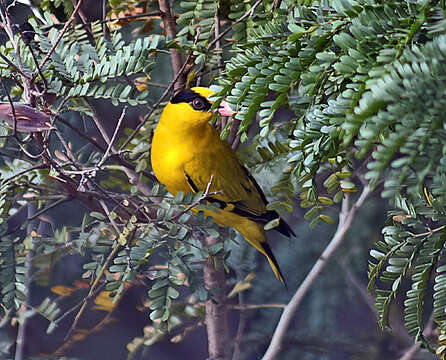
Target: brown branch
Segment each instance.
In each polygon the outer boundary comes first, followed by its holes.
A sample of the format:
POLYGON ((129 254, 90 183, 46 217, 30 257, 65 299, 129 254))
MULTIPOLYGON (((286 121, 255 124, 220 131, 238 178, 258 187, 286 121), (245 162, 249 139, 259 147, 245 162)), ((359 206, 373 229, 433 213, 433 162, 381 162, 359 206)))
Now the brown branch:
POLYGON ((281 5, 281 0, 275 0, 273 6, 273 10, 279 9, 281 5))
POLYGON ((11 67, 23 77, 26 78, 27 76, 22 70, 9 60, 6 56, 1 53, 0 52, 0 57, 11 67))
POLYGON ((104 282, 98 287, 97 287, 91 295, 88 295, 79 302, 70 308, 57 318, 58 319, 53 320, 53 323, 58 324, 66 317, 75 311, 80 307, 84 304, 83 303, 89 300, 99 294, 105 286, 107 284, 104 282))
POLYGON ((174 221, 193 208, 198 205, 204 200, 211 196, 219 194, 222 194, 222 191, 220 191, 210 192, 210 188, 212 184, 214 176, 212 174, 208 183, 204 193, 194 202, 188 206, 187 205, 186 209, 180 212, 168 220, 170 222, 174 221))
POLYGON ((231 148, 235 151, 237 150, 239 145, 240 145, 240 134, 238 134, 238 131, 241 121, 237 119, 233 118, 232 120, 231 118, 232 123, 230 125, 230 131, 228 136, 227 141, 231 146, 231 148))
MULTIPOLYGON (((159 7, 161 12, 161 15, 166 33, 171 39, 176 39, 176 23, 171 11, 170 4, 169 0, 158 0, 159 7)), ((181 53, 178 49, 174 48, 169 48, 173 72, 175 75, 179 74, 179 78, 174 87, 175 92, 184 88, 186 83, 186 78, 181 70, 183 65, 181 53)))
POLYGON ((108 146, 103 156, 99 162, 97 163, 96 167, 101 168, 107 159, 111 151, 113 155, 116 151, 116 149, 114 145, 113 145, 117 135, 121 126, 121 124, 126 114, 127 109, 126 105, 123 109, 116 126, 111 139, 107 139, 108 145, 108 146))
POLYGON ((248 304, 234 305, 230 305, 227 307, 231 310, 241 311, 241 312, 249 310, 268 309, 274 308, 279 309, 284 309, 286 306, 286 304, 274 303, 270 303, 272 304, 248 304))
MULTIPOLYGON (((206 289, 215 291, 213 299, 206 301, 205 308, 206 306, 205 320, 208 342, 209 359, 216 360, 227 360, 229 357, 229 333, 226 300, 226 285, 224 267, 221 259, 213 258, 210 257, 203 267, 204 282, 206 289)), ((217 243, 218 239, 211 237, 206 237, 203 241, 207 249, 217 243)))
POLYGON ((0 17, 3 23, 3 30, 7 33, 9 40, 13 46, 14 50, 16 54, 18 66, 17 67, 24 83, 25 97, 28 100, 27 94, 28 95, 27 91, 31 89, 28 88, 29 82, 29 78, 23 70, 23 64, 21 55, 19 47, 14 37, 13 24, 9 14, 9 8, 12 4, 7 7, 4 1, 2 0, 0 8, 0 17), (2 9, 4 9, 4 15, 2 10, 2 9))

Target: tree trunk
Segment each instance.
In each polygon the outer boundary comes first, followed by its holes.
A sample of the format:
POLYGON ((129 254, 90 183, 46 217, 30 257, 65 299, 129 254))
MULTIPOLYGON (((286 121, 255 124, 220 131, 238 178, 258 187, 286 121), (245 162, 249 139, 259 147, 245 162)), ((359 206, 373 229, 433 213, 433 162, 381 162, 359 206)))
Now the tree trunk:
MULTIPOLYGON (((229 337, 229 333, 226 302, 225 271, 221 259, 216 260, 217 268, 215 268, 213 258, 211 258, 204 264, 204 282, 207 290, 213 290, 213 299, 206 302, 206 312, 205 319, 208 341, 209 360, 227 360, 230 354, 229 337)), ((210 247, 218 242, 217 238, 207 237, 205 240, 206 247, 210 247)))
MULTIPOLYGON (((174 39, 176 36, 176 24, 174 16, 172 14, 169 0, 158 0, 160 10, 162 14, 161 15, 166 33, 170 38, 170 39, 174 39)), ((175 48, 169 48, 174 76, 178 74, 183 64, 181 52, 175 48)), ((185 85, 186 78, 184 74, 181 74, 174 86, 175 91, 183 89, 185 85)))

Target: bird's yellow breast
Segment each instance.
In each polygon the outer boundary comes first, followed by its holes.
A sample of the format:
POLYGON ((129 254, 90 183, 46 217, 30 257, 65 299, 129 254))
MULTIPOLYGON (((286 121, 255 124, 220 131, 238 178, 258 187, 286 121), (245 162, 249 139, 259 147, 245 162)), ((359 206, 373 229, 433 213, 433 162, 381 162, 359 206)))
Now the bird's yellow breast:
POLYGON ((168 106, 163 113, 154 135, 152 143, 151 156, 152 168, 159 181, 165 185, 168 191, 174 194, 180 191, 191 191, 190 185, 187 182, 184 170, 185 164, 201 163, 206 162, 206 157, 202 158, 209 148, 212 141, 212 137, 209 130, 210 126, 205 120, 201 123, 195 120, 193 124, 184 121, 181 112, 175 111, 178 106, 170 108, 168 106))

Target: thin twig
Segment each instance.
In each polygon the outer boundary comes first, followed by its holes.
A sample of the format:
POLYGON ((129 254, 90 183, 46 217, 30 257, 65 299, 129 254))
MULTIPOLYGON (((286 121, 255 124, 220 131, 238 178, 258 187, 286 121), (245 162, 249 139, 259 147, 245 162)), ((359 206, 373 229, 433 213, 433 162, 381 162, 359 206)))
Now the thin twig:
POLYGON ((121 115, 119 118, 113 134, 111 139, 109 139, 108 144, 108 146, 102 158, 97 164, 96 166, 100 169, 107 159, 110 153, 110 151, 115 152, 114 142, 121 126, 121 124, 126 114, 127 107, 125 106, 122 111, 121 115))
MULTIPOLYGON (((421 342, 418 342, 414 344, 398 359, 401 360, 413 360, 421 348, 421 342)), ((435 328, 434 315, 433 311, 427 323, 423 332, 424 337, 425 336, 431 336, 433 333, 435 328)))
MULTIPOLYGON (((31 248, 26 255, 25 262, 25 266, 26 272, 25 276, 26 280, 26 298, 24 302, 25 306, 30 305, 31 291, 31 279, 32 264, 33 258, 35 251, 35 241, 33 238, 31 241, 31 248)), ((26 331, 27 317, 24 317, 19 325, 16 340, 16 347, 14 359, 17 360, 23 360, 25 357, 24 353, 26 337, 26 331)), ((28 204, 28 212, 27 214, 28 218, 33 216, 36 209, 35 206, 28 204)), ((33 229, 34 222, 28 222, 27 231, 29 237, 33 229)))
POLYGON ((283 340, 287 332, 294 315, 298 308, 303 298, 327 263, 327 261, 333 254, 342 242, 353 221, 355 215, 364 202, 372 190, 367 184, 355 204, 349 210, 348 205, 348 194, 343 201, 342 209, 339 215, 339 220, 338 227, 330 242, 303 281, 284 310, 272 338, 272 340, 262 360, 272 360, 277 358, 281 350, 283 340))
POLYGON ((29 77, 25 73, 19 46, 15 40, 14 36, 13 25, 12 21, 9 14, 9 7, 14 5, 14 1, 10 6, 6 7, 5 2, 2 0, 1 3, 5 13, 3 15, 3 11, 0 11, 0 17, 3 23, 3 28, 7 34, 9 38, 10 42, 13 46, 15 54, 16 54, 18 71, 22 77, 22 80, 24 89, 24 97, 28 103, 33 104, 35 99, 31 93, 31 87, 30 85, 31 81, 29 77))
POLYGON ((105 287, 106 283, 104 281, 100 286, 96 288, 94 292, 90 295, 88 295, 79 302, 66 311, 56 319, 52 321, 56 324, 60 323, 65 317, 66 317, 75 311, 87 301, 94 297, 105 287))
POLYGON ((0 52, 0 57, 11 67, 23 77, 26 78, 27 76, 22 70, 9 60, 6 56, 1 53, 0 52))
POLYGON ((270 303, 272 304, 250 304, 234 305, 230 305, 229 304, 228 309, 236 311, 242 311, 264 309, 269 309, 273 308, 282 309, 286 308, 286 304, 274 303, 270 303))
POLYGON ((279 9, 281 5, 281 0, 275 0, 273 6, 273 10, 279 9))
POLYGON ((247 18, 253 15, 254 12, 258 5, 262 4, 262 0, 258 0, 252 7, 251 9, 250 9, 241 17, 230 26, 223 31, 216 37, 211 41, 207 47, 208 52, 217 42, 231 30, 233 26, 243 21, 247 18))
POLYGON ((98 276, 96 278, 91 287, 87 296, 83 301, 82 305, 73 322, 67 334, 64 339, 64 341, 68 341, 67 340, 75 330, 80 319, 82 315, 86 308, 88 301, 99 283, 108 266, 110 262, 121 248, 121 244, 117 243, 113 249, 110 253, 103 265, 98 276))
POLYGON ((18 141, 20 144, 20 141, 17 136, 17 120, 15 108, 14 104, 10 95, 3 82, 2 80, 1 83, 1 84, 5 92, 8 99, 8 101, 11 107, 13 119, 13 133, 11 136, 15 137, 18 141))
MULTIPOLYGON (((41 72, 41 69, 42 71, 44 66, 48 61, 66 32, 71 24, 74 20, 83 2, 83 0, 79 0, 72 14, 60 32, 53 45, 43 60, 39 67, 38 67, 41 72)), ((38 76, 39 72, 39 71, 36 71, 30 80, 34 81, 34 79, 38 76)))
POLYGON ((32 216, 28 218, 28 221, 32 220, 36 218, 49 210, 59 205, 59 204, 68 200, 70 200, 70 197, 64 197, 52 203, 43 209, 42 209, 37 212, 32 216))
POLYGON ((210 188, 212 184, 214 176, 212 174, 208 183, 204 193, 194 202, 188 206, 182 211, 171 218, 169 219, 169 223, 170 222, 174 221, 193 208, 198 205, 204 200, 211 196, 219 194, 222 194, 222 191, 220 191, 210 192, 210 188))
MULTIPOLYGON (((245 311, 241 311, 239 317, 239 321, 237 329, 237 333, 235 338, 233 355, 232 356, 232 360, 239 360, 241 353, 242 341, 246 326, 247 320, 247 314, 245 311)), ((245 306, 244 310, 246 309, 246 305, 244 304, 243 297, 243 292, 239 292, 238 297, 239 303, 239 307, 242 308, 245 306)))

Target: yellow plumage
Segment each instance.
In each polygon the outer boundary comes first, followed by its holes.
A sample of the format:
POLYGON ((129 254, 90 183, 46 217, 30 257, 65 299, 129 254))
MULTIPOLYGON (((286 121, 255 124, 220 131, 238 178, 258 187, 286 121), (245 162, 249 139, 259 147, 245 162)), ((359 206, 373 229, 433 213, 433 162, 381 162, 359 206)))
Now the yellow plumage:
MULTIPOLYGON (((221 209, 217 212, 208 210, 204 211, 206 216, 212 216, 219 225, 231 226, 242 234, 250 244, 266 256, 277 278, 284 282, 280 269, 266 241, 264 226, 268 221, 278 218, 277 213, 266 210, 266 200, 261 190, 251 175, 239 162, 236 155, 227 142, 221 140, 219 134, 209 122, 213 114, 209 110, 210 104, 207 98, 213 93, 207 88, 196 87, 191 90, 185 90, 176 95, 167 105, 164 110, 154 134, 151 152, 152 168, 159 181, 166 186, 167 190, 174 195, 179 191, 188 192, 204 191, 213 175, 211 191, 221 191, 221 194, 213 195, 211 201, 219 202, 221 209)), ((280 220, 277 230, 288 236, 295 235, 284 221, 280 220)))

